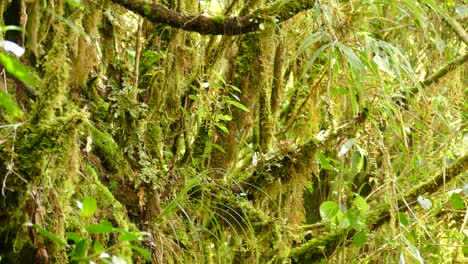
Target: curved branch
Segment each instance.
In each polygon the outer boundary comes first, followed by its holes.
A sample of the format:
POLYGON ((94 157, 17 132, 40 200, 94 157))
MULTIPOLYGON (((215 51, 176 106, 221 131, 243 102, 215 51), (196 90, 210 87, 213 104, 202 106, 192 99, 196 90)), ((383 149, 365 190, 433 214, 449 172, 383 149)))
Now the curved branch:
POLYGON ((155 23, 161 23, 172 27, 190 31, 197 32, 203 35, 239 35, 260 30, 260 24, 269 21, 274 17, 280 22, 288 20, 300 12, 305 11, 313 7, 315 0, 292 0, 285 3, 281 1, 267 8, 258 10, 248 15, 237 17, 227 17, 221 16, 209 17, 202 15, 187 15, 171 10, 160 4, 154 3, 147 3, 143 0, 113 0, 111 1, 122 6, 129 10, 134 12, 142 16, 155 23))

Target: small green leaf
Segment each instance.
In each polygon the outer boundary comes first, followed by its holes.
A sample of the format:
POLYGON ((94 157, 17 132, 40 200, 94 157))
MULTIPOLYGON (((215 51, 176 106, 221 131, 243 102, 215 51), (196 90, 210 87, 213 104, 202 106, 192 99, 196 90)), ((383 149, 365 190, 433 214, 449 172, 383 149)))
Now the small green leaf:
POLYGON ((353 237, 353 241, 356 245, 360 246, 366 243, 367 239, 367 231, 364 230, 359 232, 353 237))
POLYGON ((66 232, 65 235, 67 238, 68 239, 74 241, 76 245, 78 242, 78 241, 82 240, 82 238, 80 234, 73 232, 66 232))
POLYGON ((250 112, 248 108, 239 102, 232 100, 228 99, 226 102, 231 105, 232 105, 241 110, 246 112, 250 112))
POLYGON ((259 24, 259 29, 263 31, 264 29, 265 31, 265 25, 262 23, 259 24))
POLYGON ((104 251, 104 247, 102 243, 98 242, 94 242, 94 252, 97 254, 99 254, 103 252, 104 251))
POLYGON ((460 195, 460 194, 457 193, 453 193, 450 197, 450 199, 453 209, 457 210, 461 210, 465 208, 463 200, 460 195))
POLYGON ((89 234, 107 234, 112 232, 113 231, 113 227, 111 223, 109 221, 105 221, 98 224, 91 224, 85 227, 89 234))
POLYGON ((148 250, 147 252, 147 250, 137 246, 131 245, 130 246, 131 248, 143 256, 148 261, 150 261, 151 256, 149 252, 148 250))
POLYGON ((35 78, 29 72, 27 68, 16 59, 12 57, 0 53, 0 63, 3 64, 6 70, 15 77, 22 82, 32 87, 36 86, 35 85, 35 78))
POLYGON ((323 220, 330 220, 337 215, 339 211, 339 207, 338 204, 332 201, 327 201, 321 204, 319 209, 320 211, 320 215, 323 220))
POLYGON ((81 210, 82 214, 85 218, 89 218, 90 217, 94 214, 97 209, 97 204, 95 199, 91 197, 85 197, 82 204, 82 208, 81 210))
POLYGON ((128 232, 126 232, 122 233, 119 237, 119 241, 137 241, 139 240, 139 236, 136 235, 132 233, 128 232))
POLYGON ((404 213, 399 212, 399 219, 400 223, 404 225, 404 226, 408 226, 409 225, 409 221, 404 213))

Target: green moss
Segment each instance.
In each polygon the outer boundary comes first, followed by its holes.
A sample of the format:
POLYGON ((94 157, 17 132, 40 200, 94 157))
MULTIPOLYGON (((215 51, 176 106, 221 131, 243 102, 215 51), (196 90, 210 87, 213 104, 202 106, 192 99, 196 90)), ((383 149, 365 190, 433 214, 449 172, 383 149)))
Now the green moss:
POLYGON ((145 4, 144 6, 143 4, 143 12, 146 16, 150 16, 152 13, 151 6, 149 4, 145 4))
POLYGON ((217 15, 213 17, 212 16, 212 20, 219 24, 224 24, 225 17, 222 15, 217 15))

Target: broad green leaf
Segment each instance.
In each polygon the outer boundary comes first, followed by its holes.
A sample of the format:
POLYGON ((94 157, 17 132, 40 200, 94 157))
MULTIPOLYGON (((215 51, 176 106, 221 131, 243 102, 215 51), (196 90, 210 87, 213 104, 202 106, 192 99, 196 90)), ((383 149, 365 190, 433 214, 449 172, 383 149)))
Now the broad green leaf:
POLYGON ((31 226, 39 230, 39 233, 43 236, 51 240, 60 246, 65 247, 67 246, 67 243, 54 234, 50 232, 36 224, 31 223, 30 222, 28 223, 23 224, 27 226, 31 226))
POLYGON ((353 240, 354 244, 359 245, 357 246, 364 245, 367 241, 367 231, 363 230, 359 232, 353 237, 353 240))
POLYGON ((3 107, 6 111, 8 113, 14 116, 19 118, 23 116, 23 113, 19 108, 16 103, 10 95, 0 90, 0 107, 3 107))
POLYGON ((327 201, 321 204, 319 209, 320 211, 320 215, 322 219, 328 221, 330 220, 337 215, 340 209, 338 204, 332 201, 327 201))
POLYGON ((142 248, 134 245, 130 245, 131 248, 143 256, 148 261, 150 261, 151 255, 148 250, 142 248))
POLYGON ((91 224, 85 227, 89 234, 107 234, 112 232, 113 230, 112 222, 111 224, 109 221, 105 221, 98 224, 91 224))
POLYGON ((34 87, 36 82, 34 77, 29 72, 27 68, 16 59, 7 55, 0 53, 0 63, 3 64, 6 70, 15 77, 22 82, 32 87, 34 87))
POLYGON ((97 209, 97 204, 95 199, 91 197, 85 197, 82 204, 82 208, 81 210, 83 217, 88 218, 92 216, 95 212, 97 209))
POLYGON ((457 210, 461 210, 465 208, 463 200, 460 195, 460 194, 457 193, 453 193, 450 197, 450 199, 453 209, 457 210))
POLYGON ((250 112, 248 108, 239 102, 229 99, 228 98, 226 102, 231 105, 241 110, 246 112, 250 112))

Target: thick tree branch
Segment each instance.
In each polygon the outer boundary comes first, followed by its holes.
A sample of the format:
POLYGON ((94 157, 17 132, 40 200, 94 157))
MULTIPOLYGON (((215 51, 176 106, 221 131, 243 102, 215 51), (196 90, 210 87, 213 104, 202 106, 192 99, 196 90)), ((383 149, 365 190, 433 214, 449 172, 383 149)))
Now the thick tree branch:
POLYGON ((468 53, 466 53, 466 54, 450 62, 443 66, 430 76, 420 83, 424 86, 427 86, 437 81, 448 73, 462 65, 468 60, 468 53))
POLYGON ((187 15, 171 10, 160 4, 154 3, 148 3, 143 0, 113 0, 111 1, 122 6, 142 16, 155 23, 161 23, 172 27, 190 31, 197 32, 203 35, 239 35, 260 30, 260 24, 268 22, 275 18, 280 22, 288 20, 300 12, 305 11, 313 7, 315 0, 293 0, 285 2, 279 1, 275 4, 267 8, 258 10, 249 15, 237 17, 225 17, 221 16, 209 17, 202 15, 187 15))

